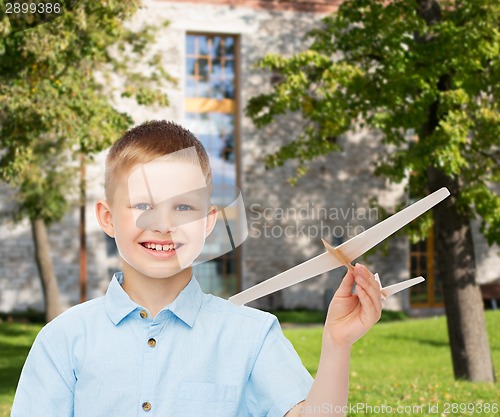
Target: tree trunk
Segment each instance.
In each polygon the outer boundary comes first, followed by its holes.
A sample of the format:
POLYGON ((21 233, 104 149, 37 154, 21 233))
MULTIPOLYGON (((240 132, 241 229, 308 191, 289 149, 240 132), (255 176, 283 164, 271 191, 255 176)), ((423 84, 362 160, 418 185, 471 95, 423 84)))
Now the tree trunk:
POLYGON ((85 180, 86 174, 85 155, 82 151, 81 155, 80 172, 80 226, 79 230, 80 240, 80 256, 79 260, 80 266, 80 303, 87 301, 87 261, 86 228, 86 189, 85 180))
POLYGON ((437 261, 438 273, 443 282, 443 292, 447 321, 448 332, 455 378, 473 381, 494 382, 495 379, 485 323, 482 297, 475 279, 476 269, 473 242, 470 221, 467 217, 459 213, 456 203, 456 196, 461 191, 457 181, 448 177, 438 169, 430 168, 428 172, 429 182, 431 192, 445 186, 450 190, 451 196, 433 209, 436 233, 437 261))
POLYGON ((61 310, 59 291, 56 277, 53 268, 52 261, 50 255, 50 245, 48 239, 46 225, 43 219, 30 219, 32 230, 33 239, 35 246, 35 258, 42 285, 45 303, 45 312, 47 323, 60 314, 61 310))
MULTIPOLYGON (((447 187, 452 195, 434 208, 433 213, 435 224, 437 257, 436 268, 443 282, 443 292, 447 321, 448 332, 455 378, 473 381, 493 382, 495 378, 493 368, 484 317, 483 304, 480 290, 475 280, 476 268, 473 241, 469 218, 459 212, 456 202, 456 196, 461 192, 458 180, 450 178, 437 168, 429 167, 427 171, 429 191, 433 192, 442 187, 447 187)), ((439 0, 417 0, 417 13, 430 27, 440 22, 442 17, 439 0)), ((434 133, 440 121, 438 98, 429 106, 427 122, 421 127, 420 140, 425 140, 434 133)), ((452 86, 452 78, 450 74, 441 74, 437 84, 438 91, 448 91, 452 86)), ((415 33, 415 40, 420 43, 432 42, 432 34, 430 30, 426 36, 415 33)))

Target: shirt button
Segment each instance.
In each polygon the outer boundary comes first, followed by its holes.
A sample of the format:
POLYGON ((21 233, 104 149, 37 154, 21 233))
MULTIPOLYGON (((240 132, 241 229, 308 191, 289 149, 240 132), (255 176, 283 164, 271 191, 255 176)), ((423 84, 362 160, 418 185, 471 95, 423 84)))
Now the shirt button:
POLYGON ((144 402, 142 405, 143 410, 146 411, 150 411, 152 407, 150 403, 148 402, 144 402))
POLYGON ((148 317, 148 313, 144 310, 141 310, 140 313, 140 317, 144 319, 148 317))
POLYGON ((156 340, 154 338, 150 338, 148 341, 149 346, 151 347, 155 347, 156 345, 156 340))

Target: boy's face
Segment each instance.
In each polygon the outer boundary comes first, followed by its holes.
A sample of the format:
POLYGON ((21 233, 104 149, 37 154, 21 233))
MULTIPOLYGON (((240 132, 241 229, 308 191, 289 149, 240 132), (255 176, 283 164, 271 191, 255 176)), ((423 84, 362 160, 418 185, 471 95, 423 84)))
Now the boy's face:
POLYGON ((121 179, 115 192, 111 212, 116 243, 121 256, 132 268, 146 276, 153 278, 163 278, 171 276, 190 266, 202 251, 206 237, 212 231, 217 215, 214 206, 209 205, 209 197, 205 177, 199 165, 181 160, 163 160, 159 159, 146 164, 138 164, 131 169, 128 175, 121 179))

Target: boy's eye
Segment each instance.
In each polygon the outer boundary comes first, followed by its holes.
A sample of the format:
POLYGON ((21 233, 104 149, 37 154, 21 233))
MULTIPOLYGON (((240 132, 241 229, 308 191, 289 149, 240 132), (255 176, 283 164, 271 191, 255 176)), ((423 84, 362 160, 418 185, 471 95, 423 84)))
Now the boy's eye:
POLYGON ((186 211, 193 210, 193 207, 186 204, 181 204, 176 207, 176 211, 186 211))
POLYGON ((153 208, 150 204, 146 203, 139 203, 132 207, 139 210, 152 210, 153 208))

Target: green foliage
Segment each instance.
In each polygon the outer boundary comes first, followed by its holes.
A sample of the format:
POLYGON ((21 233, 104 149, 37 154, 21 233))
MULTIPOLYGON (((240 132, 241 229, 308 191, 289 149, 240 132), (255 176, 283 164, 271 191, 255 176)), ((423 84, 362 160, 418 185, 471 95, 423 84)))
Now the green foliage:
MULTIPOLYGON (((339 150, 328 139, 361 127, 376 129, 382 133, 384 149, 377 162, 375 172, 394 182, 406 181, 411 171, 411 195, 417 198, 425 194, 429 167, 436 167, 452 178, 458 178, 461 190, 456 203, 463 213, 471 218, 480 217, 482 230, 490 243, 500 243, 500 196, 492 190, 500 181, 500 3, 495 0, 427 2, 437 9, 433 17, 418 9, 420 3, 414 0, 399 0, 388 2, 373 0, 351 0, 343 2, 336 13, 323 19, 319 27, 307 34, 312 43, 309 49, 287 58, 268 54, 258 65, 282 76, 271 92, 251 98, 246 111, 258 127, 271 123, 277 116, 290 111, 300 113, 306 124, 305 130, 267 159, 267 167, 281 166, 289 159, 298 159, 299 169, 292 183, 306 173, 307 162, 320 155, 339 150)), ((429 228, 429 223, 419 224, 412 229, 415 237, 429 228)))
POLYGON ((106 148, 132 123, 131 116, 117 110, 112 106, 112 98, 120 94, 144 105, 168 106, 168 100, 161 87, 176 82, 165 72, 160 55, 150 50, 157 27, 149 25, 138 31, 130 30, 125 23, 140 7, 140 0, 115 1, 92 0, 81 2, 58 18, 25 31, 13 32, 7 19, 0 21, 0 147, 0 179, 18 188, 16 217, 42 218, 48 223, 59 220, 68 208, 71 193, 78 178, 76 167, 80 153, 89 156, 106 148), (147 73, 137 66, 138 61, 147 67, 147 73))
MULTIPOLYGON (((325 319, 325 312, 318 310, 278 310, 269 312, 276 316, 281 324, 323 324, 325 319)), ((405 312, 397 311, 382 310, 382 315, 379 322, 405 320, 408 316, 405 312)))
POLYGON ((7 322, 28 323, 33 323, 46 324, 45 313, 31 308, 31 307, 23 311, 15 311, 7 313, 8 312, 0 312, 0 323, 7 321, 7 322))
POLYGON ((278 319, 281 325, 293 323, 294 324, 320 324, 324 323, 325 317, 325 312, 318 310, 277 310, 275 311, 270 311, 271 314, 275 315, 278 319))

